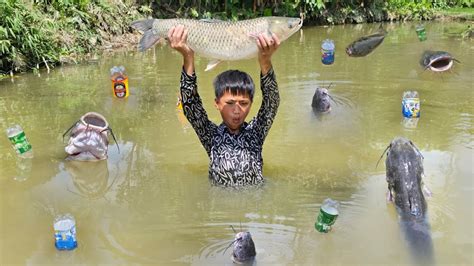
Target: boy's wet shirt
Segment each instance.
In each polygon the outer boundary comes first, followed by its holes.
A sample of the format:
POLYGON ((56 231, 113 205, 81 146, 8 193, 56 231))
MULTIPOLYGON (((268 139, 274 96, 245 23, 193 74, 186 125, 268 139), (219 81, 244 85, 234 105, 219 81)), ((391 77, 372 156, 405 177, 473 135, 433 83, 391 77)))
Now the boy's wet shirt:
MULTIPOLYGON (((209 170, 209 177, 212 184, 223 186, 235 186, 255 185, 262 184, 264 180, 262 172, 263 165, 262 152, 262 146, 275 117, 278 107, 280 99, 278 89, 273 70, 272 69, 265 75, 261 76, 262 100, 262 104, 257 115, 248 123, 245 122, 241 123, 240 128, 229 129, 224 122, 218 126, 209 120, 206 112, 202 105, 201 99, 197 91, 196 75, 189 75, 184 71, 182 71, 181 80, 181 96, 183 100, 183 109, 186 116, 196 132, 210 159, 209 170)), ((239 116, 245 118, 246 114, 244 115, 240 114, 239 116)))

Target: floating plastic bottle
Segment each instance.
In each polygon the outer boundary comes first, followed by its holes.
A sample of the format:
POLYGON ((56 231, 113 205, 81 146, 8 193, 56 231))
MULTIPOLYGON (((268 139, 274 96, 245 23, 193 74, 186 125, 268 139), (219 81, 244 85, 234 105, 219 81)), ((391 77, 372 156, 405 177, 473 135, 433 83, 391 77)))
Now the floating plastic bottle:
POLYGON ((322 207, 321 205, 320 211, 315 224, 315 228, 320 232, 325 233, 329 232, 331 229, 331 227, 335 222, 339 214, 338 207, 339 209, 339 202, 336 201, 329 198, 328 198, 323 201, 322 207))
POLYGON ((321 60, 323 64, 328 65, 333 64, 335 59, 335 45, 332 39, 325 39, 322 44, 321 47, 321 51, 322 55, 321 60))
POLYGON ((418 37, 420 41, 425 41, 427 39, 426 34, 425 27, 422 25, 418 25, 416 28, 416 32, 418 37))
POLYGON ((416 118, 420 117, 420 100, 417 91, 406 91, 403 93, 402 102, 402 113, 404 117, 409 118, 416 118))
POLYGON ((33 156, 32 146, 28 141, 24 132, 21 126, 17 125, 15 125, 7 129, 7 135, 15 150, 19 157, 24 158, 32 158, 33 156))
POLYGON ((59 215, 55 218, 54 222, 55 240, 55 245, 58 250, 71 250, 77 247, 76 232, 75 221, 74 217, 70 214, 65 214, 63 215, 59 215))
POLYGON ((111 78, 112 84, 112 89, 114 97, 119 98, 125 98, 129 96, 128 79, 128 78, 125 74, 125 68, 122 66, 114 66, 110 71, 111 78))

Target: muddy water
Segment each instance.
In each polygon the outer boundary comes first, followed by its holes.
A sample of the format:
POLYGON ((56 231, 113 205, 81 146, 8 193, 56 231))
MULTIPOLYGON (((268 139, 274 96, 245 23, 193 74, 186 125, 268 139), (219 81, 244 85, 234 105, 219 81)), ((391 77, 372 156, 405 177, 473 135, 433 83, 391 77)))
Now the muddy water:
MULTIPOLYGON (((282 98, 277 117, 264 146, 264 172, 267 182, 263 188, 235 191, 212 187, 207 180, 208 159, 194 132, 176 107, 181 58, 168 47, 159 47, 143 54, 133 51, 104 55, 92 64, 54 68, 51 73, 27 74, 0 81, 0 127, 4 133, 8 126, 17 123, 23 127, 34 148, 34 158, 30 160, 17 159, 6 137, 0 138, 0 264, 160 264, 231 265, 231 251, 223 252, 235 235, 231 228, 251 231, 257 250, 257 265, 288 264, 412 264, 413 259, 399 224, 395 208, 385 200, 386 186, 384 162, 375 167, 384 149, 395 136, 406 136, 416 144, 424 156, 425 182, 432 190, 434 197, 427 199, 435 261, 439 264, 473 264, 473 256, 473 111, 474 42, 449 35, 463 25, 452 23, 427 23, 426 27, 428 40, 420 43, 415 35, 415 24, 387 24, 388 35, 382 45, 366 58, 349 58, 344 52, 345 46, 360 36, 374 32, 379 25, 353 25, 305 28, 282 44, 273 61, 282 98), (89 110, 105 115, 116 136, 120 152, 111 140, 108 160, 96 163, 65 163, 63 132, 89 110), (55 250, 52 223, 55 215, 66 212, 75 215, 79 248, 70 253, 55 250), (424 49, 448 51, 461 61, 448 72, 439 74, 423 70, 418 62, 424 49), (340 213, 333 230, 327 234, 316 233, 314 225, 321 202, 328 196, 341 202, 340 213), (124 65, 128 73, 131 95, 127 100, 113 99, 108 72, 113 65, 124 65), (421 100, 421 117, 417 123, 404 123, 401 114, 401 97, 404 90, 418 90, 421 100), (315 115, 310 106, 315 87, 329 85, 332 96, 340 103, 325 115, 315 115), (334 39, 336 46, 335 65, 323 66, 320 61, 320 43, 327 38, 334 39)), ((198 57, 196 64, 200 92, 211 120, 220 123, 220 116, 213 106, 212 79, 220 72, 230 68, 237 68, 248 72, 259 82, 257 60, 223 63, 211 72, 203 72, 208 61, 198 57)), ((250 117, 256 114, 262 96, 258 91, 250 117)))

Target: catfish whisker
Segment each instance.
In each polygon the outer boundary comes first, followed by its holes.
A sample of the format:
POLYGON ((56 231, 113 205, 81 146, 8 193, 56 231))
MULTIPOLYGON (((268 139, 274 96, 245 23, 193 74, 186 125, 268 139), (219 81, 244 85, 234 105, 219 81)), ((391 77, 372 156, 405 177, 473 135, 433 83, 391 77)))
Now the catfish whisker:
POLYGON ((385 149, 377 162, 376 167, 377 168, 380 161, 383 157, 385 153, 391 146, 391 144, 387 146, 386 149, 385 149))
POLYGON ((234 239, 226 248, 223 253, 224 255, 225 253, 228 249, 230 247, 237 241, 240 239, 234 239))

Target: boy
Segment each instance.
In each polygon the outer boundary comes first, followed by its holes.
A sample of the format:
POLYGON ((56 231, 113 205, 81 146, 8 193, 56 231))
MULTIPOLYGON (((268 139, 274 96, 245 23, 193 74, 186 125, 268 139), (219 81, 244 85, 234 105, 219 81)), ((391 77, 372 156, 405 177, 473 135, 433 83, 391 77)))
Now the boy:
POLYGON ((187 32, 182 25, 172 28, 168 33, 168 40, 172 48, 183 55, 183 67, 181 75, 180 90, 184 113, 197 134, 210 159, 209 172, 209 178, 214 185, 231 186, 256 185, 264 182, 262 171, 263 164, 262 153, 262 147, 277 111, 280 99, 277 85, 271 62, 271 56, 278 48, 281 41, 273 34, 271 39, 261 34, 256 37, 256 41, 259 51, 258 56, 261 72, 262 104, 257 115, 248 123, 244 121, 249 112, 252 104, 254 92, 254 84, 249 74, 236 70, 229 70, 218 75, 214 81, 215 93, 215 106, 220 111, 223 121, 219 126, 209 120, 197 90, 196 76, 194 70, 194 51, 186 44, 187 32))

